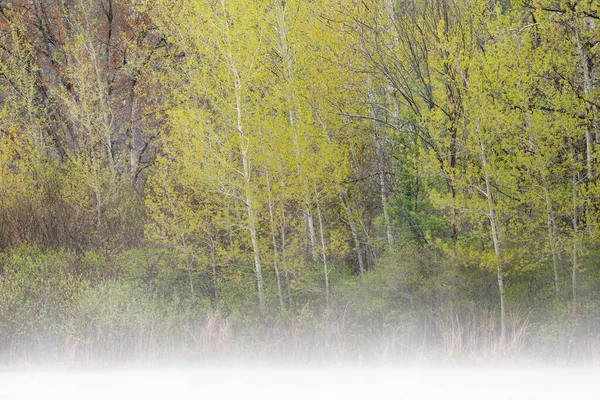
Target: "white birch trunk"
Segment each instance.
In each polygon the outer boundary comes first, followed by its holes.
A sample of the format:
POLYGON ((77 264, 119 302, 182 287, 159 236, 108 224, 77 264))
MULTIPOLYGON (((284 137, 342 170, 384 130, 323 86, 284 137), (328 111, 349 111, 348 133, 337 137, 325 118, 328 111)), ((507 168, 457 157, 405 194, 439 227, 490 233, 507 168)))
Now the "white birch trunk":
MULTIPOLYGON (((242 169, 243 180, 244 202, 245 202, 248 221, 248 229, 250 233, 252 247, 254 256, 255 272, 260 312, 263 313, 265 308, 265 300, 259 244, 256 220, 251 193, 251 173, 248 152, 248 139, 245 135, 243 127, 243 123, 242 86, 240 77, 233 59, 230 40, 229 24, 225 18, 226 36, 230 66, 230 71, 234 80, 235 109, 237 118, 237 128, 240 139, 240 154, 242 159, 243 171, 242 169)), ((225 1, 221 0, 222 8, 225 16, 227 14, 225 1)))
POLYGON ((330 290, 329 279, 329 271, 327 263, 326 250, 324 235, 324 231, 321 211, 317 192, 315 184, 315 194, 317 201, 316 200, 317 206, 317 212, 319 224, 320 237, 321 245, 321 253, 323 265, 325 282, 326 304, 329 305, 329 294, 330 290))
POLYGON ((386 237, 388 245, 393 245, 393 237, 391 231, 391 226, 387 202, 387 191, 385 177, 385 163, 377 119, 377 114, 371 80, 369 76, 368 81, 368 94, 370 106, 370 111, 373 125, 375 148, 376 146, 376 152, 378 171, 379 184, 381 203, 383 213, 386 232, 386 237))
POLYGON ((276 30, 278 38, 278 51, 282 59, 283 71, 284 78, 287 83, 287 91, 286 95, 289 106, 289 123, 293 130, 294 138, 294 144, 296 152, 296 170, 300 184, 303 188, 304 213, 309 245, 308 253, 313 261, 318 261, 316 249, 316 234, 314 224, 314 219, 311 208, 310 193, 309 185, 305 182, 301 173, 302 153, 300 146, 297 128, 297 123, 295 103, 295 98, 293 90, 289 84, 293 78, 292 68, 293 64, 293 55, 288 43, 288 28, 285 19, 285 6, 282 0, 275 0, 276 16, 276 30))
POLYGON ((493 194, 488 170, 487 165, 487 159, 485 153, 485 148, 482 142, 480 149, 480 155, 483 169, 486 188, 486 195, 488 202, 489 219, 497 267, 497 278, 500 300, 500 320, 501 328, 500 343, 504 345, 506 338, 506 318, 505 313, 504 290, 503 269, 502 265, 499 238, 493 194))
POLYGON ((272 193, 271 186, 268 169, 265 168, 265 174, 267 182, 268 198, 268 205, 270 220, 272 242, 273 258, 273 264, 276 277, 280 309, 283 310, 284 306, 282 291, 281 280, 278 265, 278 251, 277 242, 275 221, 274 214, 274 207, 272 199, 272 193))

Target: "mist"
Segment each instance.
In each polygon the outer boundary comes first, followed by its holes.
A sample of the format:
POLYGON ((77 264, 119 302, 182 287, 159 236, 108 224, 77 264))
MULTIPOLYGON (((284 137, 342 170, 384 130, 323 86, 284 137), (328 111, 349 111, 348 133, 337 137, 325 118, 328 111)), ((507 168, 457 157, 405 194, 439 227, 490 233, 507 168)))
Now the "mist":
POLYGON ((142 368, 107 370, 0 372, 0 398, 5 399, 55 399, 59 400, 130 399, 165 399, 210 398, 260 400, 281 399, 299 400, 314 399, 367 399, 388 398, 412 400, 435 400, 484 399, 489 400, 576 399, 581 400, 598 398, 599 390, 597 384, 600 374, 600 369, 524 367, 457 367, 450 368, 433 367, 375 368, 250 368, 146 369, 142 368))

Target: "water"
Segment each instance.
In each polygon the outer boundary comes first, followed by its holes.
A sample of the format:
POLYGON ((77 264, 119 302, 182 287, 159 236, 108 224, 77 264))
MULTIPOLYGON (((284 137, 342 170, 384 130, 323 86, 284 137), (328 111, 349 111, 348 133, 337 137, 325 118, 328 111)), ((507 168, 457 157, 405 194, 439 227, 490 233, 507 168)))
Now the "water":
POLYGON ((304 400, 396 399, 401 400, 429 399, 458 400, 469 399, 498 400, 527 399, 558 399, 565 400, 600 399, 600 369, 518 368, 458 368, 401 368, 378 369, 374 368, 290 369, 141 369, 66 371, 24 371, 0 373, 0 399, 43 399, 78 400, 109 399, 148 400, 152 399, 173 400, 183 399, 304 400))

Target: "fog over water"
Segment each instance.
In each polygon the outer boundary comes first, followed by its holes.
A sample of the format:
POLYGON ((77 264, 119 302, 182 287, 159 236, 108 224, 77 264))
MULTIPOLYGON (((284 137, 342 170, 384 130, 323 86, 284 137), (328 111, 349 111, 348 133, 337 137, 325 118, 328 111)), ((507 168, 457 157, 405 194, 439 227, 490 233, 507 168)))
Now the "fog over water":
POLYGON ((75 371, 17 371, 0 373, 0 399, 59 399, 63 400, 80 399, 90 400, 95 399, 242 399, 246 400, 287 399, 362 399, 442 399, 446 400, 471 399, 501 400, 520 399, 600 399, 600 368, 572 368, 446 367, 442 368, 416 367, 412 368, 317 368, 313 369, 271 368, 247 368, 227 369, 223 368, 153 369, 83 370, 75 371))

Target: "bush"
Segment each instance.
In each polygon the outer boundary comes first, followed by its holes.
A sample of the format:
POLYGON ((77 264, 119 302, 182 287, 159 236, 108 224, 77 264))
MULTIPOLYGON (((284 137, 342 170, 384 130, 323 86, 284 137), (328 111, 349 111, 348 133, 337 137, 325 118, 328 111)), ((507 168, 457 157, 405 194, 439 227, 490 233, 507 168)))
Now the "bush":
POLYGON ((72 298, 86 282, 79 277, 72 253, 61 251, 42 252, 35 248, 24 246, 0 257, 0 345, 3 351, 10 354, 32 352, 48 357, 56 357, 59 350, 59 342, 64 324, 64 317, 67 313, 72 298))
POLYGON ((65 351, 72 360, 79 359, 89 359, 100 356, 110 359, 121 359, 132 356, 143 356, 145 352, 152 350, 156 344, 156 335, 160 330, 160 326, 166 311, 165 304, 148 288, 140 284, 123 281, 105 281, 93 287, 88 285, 73 296, 69 311, 65 317, 65 351))

